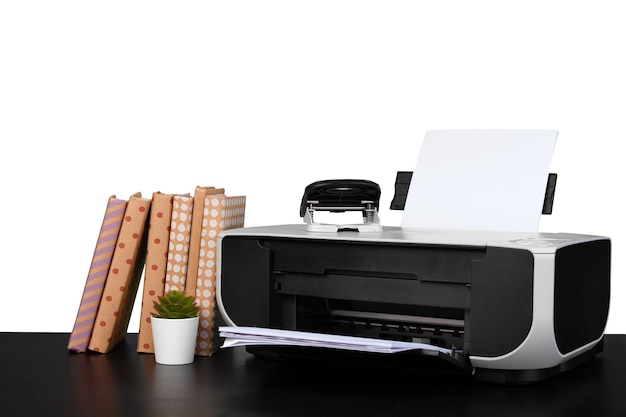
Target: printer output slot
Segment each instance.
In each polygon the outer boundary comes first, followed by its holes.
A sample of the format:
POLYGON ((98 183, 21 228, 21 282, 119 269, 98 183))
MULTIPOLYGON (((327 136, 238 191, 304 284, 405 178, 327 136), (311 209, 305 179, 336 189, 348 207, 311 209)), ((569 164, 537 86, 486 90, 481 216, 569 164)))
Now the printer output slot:
POLYGON ((389 304, 396 305, 422 306, 436 308, 467 310, 470 306, 470 293, 469 286, 464 283, 451 283, 423 281, 409 278, 405 276, 401 280, 394 276, 333 274, 316 274, 286 271, 273 271, 273 287, 276 294, 285 295, 306 296, 342 300, 348 300, 389 304))
MULTIPOLYGON (((449 348, 455 348, 460 354, 464 346, 465 322, 462 318, 464 311, 448 311, 441 317, 422 315, 433 309, 421 309, 417 306, 403 305, 394 306, 396 310, 402 313, 382 313, 374 310, 382 310, 383 306, 378 303, 355 303, 345 300, 328 299, 316 297, 297 296, 292 299, 295 309, 295 323, 289 326, 297 330, 309 331, 392 340, 423 343, 449 348), (364 307, 369 310, 355 309, 364 307)), ((389 312, 389 305, 384 305, 385 310, 389 312)))
POLYGON ((355 271, 351 270, 331 269, 325 269, 324 274, 328 276, 328 275, 337 276, 347 276, 379 278, 400 279, 417 280, 418 278, 417 274, 413 273, 387 272, 389 271, 382 272, 374 271, 361 271, 363 270, 355 271))

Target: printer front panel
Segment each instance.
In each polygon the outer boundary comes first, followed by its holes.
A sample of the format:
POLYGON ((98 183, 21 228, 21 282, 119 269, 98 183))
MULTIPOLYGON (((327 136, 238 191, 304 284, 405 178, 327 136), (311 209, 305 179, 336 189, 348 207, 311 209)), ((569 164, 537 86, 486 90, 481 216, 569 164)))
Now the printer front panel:
POLYGON ((442 245, 404 245, 366 242, 243 236, 228 236, 221 241, 220 299, 226 314, 233 325, 268 327, 420 342, 456 349, 474 357, 491 358, 502 357, 519 347, 528 335, 533 321, 535 268, 533 255, 529 250, 497 247, 471 248, 442 245))
POLYGON ((221 263, 220 290, 221 304, 234 325, 245 326, 259 326, 421 342, 461 350, 469 350, 465 336, 470 313, 472 263, 485 255, 483 248, 445 245, 426 245, 311 239, 301 239, 272 237, 226 236, 221 243, 221 263))

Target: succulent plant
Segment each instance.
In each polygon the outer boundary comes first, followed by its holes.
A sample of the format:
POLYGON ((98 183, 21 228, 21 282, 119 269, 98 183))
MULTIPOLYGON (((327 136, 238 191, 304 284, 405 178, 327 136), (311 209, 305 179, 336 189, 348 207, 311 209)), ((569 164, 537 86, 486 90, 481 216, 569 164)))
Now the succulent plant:
POLYGON ((188 318, 197 317, 200 308, 196 305, 194 297, 188 296, 183 292, 174 290, 167 293, 163 296, 158 296, 158 302, 154 300, 154 309, 157 313, 152 313, 153 317, 173 319, 188 318))

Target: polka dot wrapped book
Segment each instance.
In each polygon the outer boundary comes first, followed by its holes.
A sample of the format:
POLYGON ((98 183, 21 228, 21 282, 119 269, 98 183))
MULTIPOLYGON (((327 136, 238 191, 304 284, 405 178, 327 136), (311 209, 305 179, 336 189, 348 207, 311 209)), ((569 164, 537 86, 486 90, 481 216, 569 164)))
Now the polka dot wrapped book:
POLYGON ((215 290, 216 282, 217 238, 222 230, 244 227, 246 196, 206 195, 204 202, 202 229, 199 251, 199 263, 196 284, 196 301, 200 309, 200 316, 196 351, 196 355, 203 356, 209 356, 213 354, 215 346, 216 331, 215 327, 216 317, 216 303, 215 290))
POLYGON ((163 296, 166 273, 170 228, 173 199, 173 195, 156 192, 152 194, 151 212, 148 227, 148 233, 141 309, 137 351, 145 353, 153 353, 151 321, 153 306, 153 302, 157 300, 159 296, 163 296))
POLYGON ((205 197, 209 195, 220 194, 225 194, 224 188, 206 187, 196 186, 194 194, 194 202, 190 241, 190 248, 187 269, 187 279, 185 285, 185 291, 187 295, 195 296, 196 290, 196 284, 198 276, 199 257, 200 247, 200 242, 203 226, 203 214, 205 197))
POLYGON ((172 208, 168 249, 166 273, 165 286, 164 292, 167 293, 171 291, 184 291, 187 273, 187 267, 190 245, 191 226, 193 209, 193 198, 189 195, 174 195, 172 201, 172 208))

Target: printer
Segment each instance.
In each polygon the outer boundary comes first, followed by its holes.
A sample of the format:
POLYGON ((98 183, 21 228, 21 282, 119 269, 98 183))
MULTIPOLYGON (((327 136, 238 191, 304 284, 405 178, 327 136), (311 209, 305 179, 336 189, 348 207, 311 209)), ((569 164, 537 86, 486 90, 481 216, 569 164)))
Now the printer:
MULTIPOLYGON (((611 243, 609 238, 582 234, 420 229, 377 226, 378 219, 370 210, 378 208, 377 193, 366 195, 361 206, 358 200, 346 202, 344 193, 356 186, 343 182, 340 193, 311 196, 312 191, 307 188, 301 207, 304 223, 224 230, 219 236, 216 299, 223 322, 231 326, 249 326, 422 343, 449 349, 449 353, 419 349, 391 355, 296 346, 249 345, 247 351, 257 356, 270 358, 334 360, 465 374, 477 380, 509 384, 524 384, 540 381, 587 362, 603 349, 603 337, 609 309, 611 243), (376 226, 360 230, 358 225, 339 226, 328 229, 314 223, 312 214, 317 203, 320 209, 341 212, 342 208, 363 210, 364 223, 376 226)), ((376 184, 366 184, 370 192, 376 184)))

